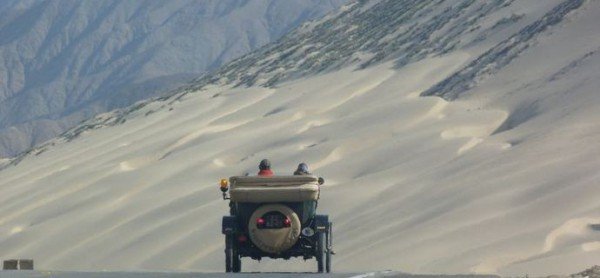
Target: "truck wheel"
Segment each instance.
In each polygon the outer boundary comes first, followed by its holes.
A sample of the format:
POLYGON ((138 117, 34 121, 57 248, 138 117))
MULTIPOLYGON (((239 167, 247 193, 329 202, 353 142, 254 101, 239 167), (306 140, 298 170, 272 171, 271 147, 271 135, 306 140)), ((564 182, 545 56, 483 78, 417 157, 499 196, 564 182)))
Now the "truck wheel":
POLYGON ((232 258, 233 259, 232 264, 232 271, 236 273, 240 272, 242 264, 241 263, 241 258, 238 253, 237 250, 234 249, 233 255, 232 258))
POLYGON ((331 256, 330 252, 327 252, 326 255, 326 272, 329 273, 331 272, 331 256))
POLYGON ((325 252, 326 253, 325 258, 326 272, 329 273, 331 272, 331 250, 330 237, 328 233, 327 240, 327 246, 325 252))
POLYGON ((323 232, 318 232, 318 238, 316 244, 317 244, 316 249, 316 258, 317 262, 318 270, 319 273, 323 273, 324 268, 324 264, 325 242, 325 236, 323 232))
POLYGON ((301 234, 302 226, 301 222, 297 213, 288 206, 280 204, 265 204, 257 208, 252 214, 248 223, 248 232, 250 240, 254 243, 254 245, 264 252, 272 254, 278 254, 287 250, 288 250, 296 244, 301 234), (280 213, 289 219, 291 223, 289 227, 277 229, 259 229, 257 225, 257 220, 267 213, 280 213))
POLYGON ((233 259, 234 255, 233 248, 233 241, 232 236, 228 235, 226 235, 225 246, 225 271, 228 272, 232 272, 233 264, 233 259))

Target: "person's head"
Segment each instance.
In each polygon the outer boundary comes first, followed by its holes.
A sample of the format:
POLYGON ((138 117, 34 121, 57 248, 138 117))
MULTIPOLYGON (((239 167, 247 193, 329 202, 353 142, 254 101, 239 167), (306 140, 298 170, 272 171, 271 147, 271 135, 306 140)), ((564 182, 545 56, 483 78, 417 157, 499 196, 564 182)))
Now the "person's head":
POLYGON ((305 163, 300 163, 298 166, 297 171, 300 172, 305 173, 309 173, 309 168, 307 164, 305 163))
POLYGON ((259 165, 259 169, 262 170, 269 170, 271 168, 271 164, 269 160, 268 159, 265 159, 261 160, 261 161, 259 165))

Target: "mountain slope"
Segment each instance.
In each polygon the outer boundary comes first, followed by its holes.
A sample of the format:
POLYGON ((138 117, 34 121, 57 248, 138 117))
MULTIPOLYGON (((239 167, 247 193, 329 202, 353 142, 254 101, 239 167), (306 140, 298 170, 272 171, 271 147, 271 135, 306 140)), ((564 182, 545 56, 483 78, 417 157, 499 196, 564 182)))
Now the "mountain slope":
MULTIPOLYGON (((397 1, 358 1, 321 20, 302 27, 273 44, 243 57, 179 90, 175 95, 99 116, 13 161, 0 174, 0 257, 33 257, 43 269, 192 269, 221 272, 223 265, 223 238, 220 234, 220 217, 229 210, 216 185, 220 178, 255 171, 259 159, 270 157, 276 173, 288 174, 303 160, 328 181, 322 188, 319 210, 332 216, 335 232, 334 270, 342 272, 390 269, 422 273, 499 273, 505 275, 540 275, 573 273, 600 261, 599 201, 600 133, 599 103, 600 42, 599 1, 424 1, 419 9, 397 5, 397 1), (325 60, 336 52, 334 45, 354 42, 378 41, 380 46, 342 54, 337 59, 325 60), (314 58, 328 63, 307 62, 300 54, 288 54, 283 46, 295 42, 314 46, 314 58), (362 29, 354 38, 324 36, 317 41, 320 32, 362 29), (405 14, 406 20, 388 27, 384 19, 405 14), (244 87, 245 79, 262 86, 244 87), (456 46, 439 48, 441 40, 456 46), (348 21, 370 27, 348 26, 348 21), (394 42, 402 50, 392 51, 394 42)), ((314 261, 265 261, 258 263, 244 259, 244 271, 314 271, 314 261)))
POLYGON ((344 0, 310 1, 231 0, 150 2, 116 1, 112 0, 89 2, 61 0, 57 1, 2 1, 0 8, 0 156, 12 156, 57 135, 96 114, 127 106, 139 100, 163 94, 188 80, 276 39, 302 22, 321 16, 340 5, 344 0))

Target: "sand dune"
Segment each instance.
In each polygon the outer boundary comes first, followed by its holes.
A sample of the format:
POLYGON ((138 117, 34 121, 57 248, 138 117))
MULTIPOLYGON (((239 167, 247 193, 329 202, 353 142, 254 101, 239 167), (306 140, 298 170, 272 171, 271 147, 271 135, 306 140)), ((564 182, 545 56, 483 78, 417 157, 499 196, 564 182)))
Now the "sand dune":
MULTIPOLYGON (((192 269, 220 271, 222 262, 222 237, 219 233, 220 218, 227 210, 215 186, 218 178, 255 171, 257 161, 264 157, 272 158, 277 173, 288 174, 300 160, 310 163, 314 171, 329 180, 323 191, 320 209, 334 218, 336 233, 336 269, 348 271, 391 268, 419 272, 496 272, 516 262, 525 265, 562 256, 591 256, 597 252, 598 232, 584 230, 593 218, 569 224, 568 217, 592 212, 597 203, 584 203, 580 198, 596 191, 588 182, 573 178, 567 190, 569 198, 541 184, 556 180, 548 170, 565 167, 582 157, 553 157, 561 160, 527 164, 544 151, 545 138, 525 140, 511 148, 510 138, 491 134, 506 120, 508 112, 497 109, 476 109, 468 102, 447 102, 438 98, 414 98, 412 88, 402 89, 400 76, 411 74, 410 70, 391 71, 387 65, 357 72, 349 69, 271 89, 238 89, 218 88, 192 95, 173 105, 174 111, 161 110, 144 117, 133 117, 124 124, 88 133, 69 143, 58 145, 39 156, 2 171, 1 236, 0 246, 4 257, 33 257, 41 269, 192 269), (570 199, 570 213, 557 204, 567 205, 570 199), (316 100, 315 88, 324 93, 316 100), (369 103, 368 107, 357 109, 362 103, 369 103)), ((312 269, 312 263, 248 262, 247 269, 312 269)), ((581 268, 582 263, 572 263, 573 269, 581 268)), ((555 175, 563 176, 566 171, 562 170, 555 175)))

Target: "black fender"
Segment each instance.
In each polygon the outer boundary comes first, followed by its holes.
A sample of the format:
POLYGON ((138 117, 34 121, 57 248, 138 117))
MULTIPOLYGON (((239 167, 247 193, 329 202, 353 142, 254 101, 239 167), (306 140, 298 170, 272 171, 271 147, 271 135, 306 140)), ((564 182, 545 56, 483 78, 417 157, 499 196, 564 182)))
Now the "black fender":
POLYGON ((329 216, 327 215, 315 215, 314 221, 315 225, 315 227, 314 227, 317 232, 325 232, 329 230, 329 216))
POLYGON ((237 217, 235 216, 223 216, 222 221, 222 233, 228 235, 235 234, 238 230, 238 224, 237 217))

